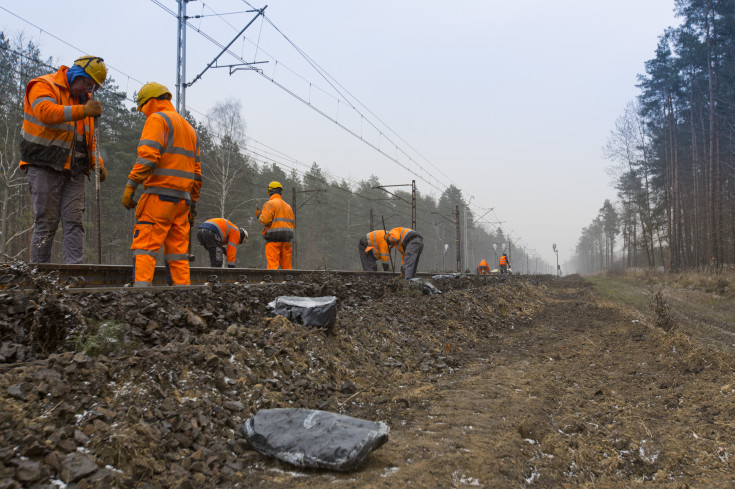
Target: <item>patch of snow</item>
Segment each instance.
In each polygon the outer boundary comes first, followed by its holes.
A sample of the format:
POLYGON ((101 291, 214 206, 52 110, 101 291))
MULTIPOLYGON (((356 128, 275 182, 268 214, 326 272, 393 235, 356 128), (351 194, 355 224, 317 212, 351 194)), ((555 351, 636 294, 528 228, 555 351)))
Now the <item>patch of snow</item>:
POLYGON ((381 475, 381 477, 385 478, 399 471, 399 468, 397 467, 388 467, 381 475))

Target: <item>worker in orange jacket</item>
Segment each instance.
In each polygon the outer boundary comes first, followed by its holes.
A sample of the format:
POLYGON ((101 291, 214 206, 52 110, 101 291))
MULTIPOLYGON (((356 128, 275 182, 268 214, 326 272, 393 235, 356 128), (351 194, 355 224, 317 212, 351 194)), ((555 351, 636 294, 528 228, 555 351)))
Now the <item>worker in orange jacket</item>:
POLYGON ((366 234, 360 239, 358 248, 363 269, 363 271, 377 271, 377 258, 382 262, 383 271, 389 271, 389 261, 390 253, 388 244, 385 238, 387 233, 383 230, 377 230, 366 234))
POLYGON ((397 246, 402 256, 401 267, 402 277, 407 280, 414 279, 424 244, 422 236, 415 231, 408 228, 398 227, 389 231, 386 241, 391 248, 397 246))
POLYGON ((197 232, 197 237, 200 244, 208 250, 210 257, 210 267, 222 268, 224 258, 226 255, 226 264, 228 268, 234 268, 236 258, 237 250, 236 246, 245 242, 248 238, 248 234, 246 230, 241 227, 235 226, 231 221, 221 218, 212 218, 199 225, 197 232))
POLYGON ((502 274, 506 274, 508 270, 510 263, 506 253, 503 253, 499 259, 499 265, 500 273, 502 274))
POLYGON ((477 269, 477 273, 481 275, 489 274, 490 268, 489 270, 489 265, 486 260, 483 259, 478 265, 477 269))
POLYGON ((107 71, 103 59, 95 56, 81 56, 71 67, 61 66, 57 72, 32 79, 27 85, 24 100, 24 119, 21 132, 21 159, 19 166, 27 175, 32 202, 34 223, 29 259, 31 263, 45 263, 50 261, 54 236, 61 220, 62 227, 62 261, 67 264, 82 263, 84 234, 83 222, 85 177, 94 167, 98 168, 100 181, 105 181, 107 174, 101 159, 95 164, 96 149, 94 143, 95 118, 103 112, 99 101, 91 99, 91 94, 105 82, 107 71))
POLYGON ((292 208, 282 198, 283 187, 278 181, 272 181, 268 187, 269 200, 264 204, 262 210, 256 207, 256 216, 264 227, 263 234, 266 244, 265 250, 268 269, 283 269, 291 269, 292 242, 295 231, 295 218, 292 208))
POLYGON ((199 198, 202 183, 199 139, 194 129, 175 109, 171 103, 172 94, 164 85, 153 82, 143 86, 138 94, 138 110, 147 116, 138 147, 138 157, 131 171, 122 199, 123 205, 129 209, 136 208, 136 220, 131 248, 134 255, 134 286, 150 286, 153 279, 156 257, 162 245, 164 249, 164 258, 174 285, 190 285, 188 253, 191 226, 196 216, 196 204, 199 198), (139 184, 144 184, 144 191, 139 201, 132 200, 139 184))

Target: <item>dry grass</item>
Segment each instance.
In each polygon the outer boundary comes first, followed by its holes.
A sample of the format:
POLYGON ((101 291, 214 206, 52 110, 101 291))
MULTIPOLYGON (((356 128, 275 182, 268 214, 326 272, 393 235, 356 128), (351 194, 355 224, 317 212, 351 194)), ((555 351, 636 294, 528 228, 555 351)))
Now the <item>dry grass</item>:
POLYGON ((721 350, 735 351, 735 270, 729 268, 717 273, 694 270, 675 274, 645 269, 633 269, 622 272, 602 274, 586 278, 592 283, 599 294, 612 300, 618 301, 633 307, 649 319, 652 324, 656 324, 666 330, 679 329, 721 350))
POLYGON ((718 294, 728 298, 735 298, 735 268, 728 268, 718 271, 690 270, 677 273, 670 273, 647 269, 630 269, 624 272, 607 273, 606 277, 615 278, 621 278, 627 281, 633 281, 639 284, 650 285, 662 285, 675 288, 684 288, 692 290, 700 290, 705 292, 718 294))

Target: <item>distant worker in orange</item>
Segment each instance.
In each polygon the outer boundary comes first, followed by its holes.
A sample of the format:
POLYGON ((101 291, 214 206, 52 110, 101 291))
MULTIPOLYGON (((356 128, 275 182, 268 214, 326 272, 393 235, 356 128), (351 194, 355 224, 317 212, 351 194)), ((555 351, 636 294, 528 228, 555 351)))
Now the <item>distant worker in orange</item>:
POLYGON ((478 265, 477 269, 477 273, 481 275, 486 275, 490 273, 490 269, 488 264, 486 260, 483 259, 478 265))
POLYGON ((136 220, 131 248, 134 255, 134 287, 151 286, 153 280, 156 257, 162 245, 164 249, 164 258, 174 285, 190 285, 188 250, 190 235, 190 227, 196 216, 196 204, 199 198, 202 182, 200 159, 200 142, 195 130, 175 109, 171 103, 172 94, 164 85, 153 82, 144 85, 138 93, 137 110, 147 115, 137 150, 138 156, 130 174, 122 199, 123 205, 128 209, 136 208, 136 220), (138 202, 132 199, 139 184, 144 184, 143 194, 138 202))
POLYGON ((424 244, 422 236, 415 231, 409 228, 397 227, 390 231, 386 239, 390 247, 397 246, 402 256, 402 278, 409 280, 415 277, 416 272, 424 244))
POLYGON ((500 273, 502 274, 506 274, 510 265, 510 263, 506 253, 503 253, 499 259, 499 265, 500 273))
POLYGON ((236 246, 244 243, 248 238, 248 233, 244 228, 235 226, 231 221, 221 218, 214 218, 206 221, 199 225, 197 232, 197 238, 200 244, 209 252, 210 258, 210 266, 216 268, 221 268, 225 257, 226 257, 226 266, 234 269, 237 251, 236 246))
POLYGON ((292 242, 295 231, 295 218, 292 208, 282 198, 283 187, 278 181, 272 181, 268 187, 268 194, 270 198, 263 206, 262 210, 256 207, 255 215, 264 226, 263 235, 267 243, 265 249, 268 269, 283 269, 291 269, 292 242))
POLYGON ((386 240, 386 231, 382 230, 376 230, 362 237, 358 245, 363 271, 377 271, 377 259, 381 259, 383 271, 389 271, 389 261, 390 253, 389 246, 386 240))

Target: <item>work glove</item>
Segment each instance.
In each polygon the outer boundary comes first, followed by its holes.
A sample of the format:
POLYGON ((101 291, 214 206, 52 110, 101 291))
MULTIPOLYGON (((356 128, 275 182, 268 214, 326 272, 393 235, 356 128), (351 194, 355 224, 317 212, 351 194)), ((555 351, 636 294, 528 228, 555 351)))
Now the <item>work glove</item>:
POLYGON ((124 193, 122 197, 122 202, 123 206, 127 209, 133 209, 137 206, 137 202, 133 198, 135 192, 135 188, 127 184, 124 193))
POLYGON ((196 201, 192 201, 189 211, 189 216, 188 218, 190 225, 193 225, 197 216, 196 201))
POLYGON ((258 206, 257 208, 256 206, 255 213, 256 218, 259 218, 261 214, 262 211, 261 210, 258 206))
POLYGON ((384 272, 388 272, 389 270, 389 264, 385 263, 382 264, 383 270, 384 272))
POLYGON ((106 180, 107 176, 107 172, 104 166, 99 166, 99 174, 100 182, 104 182, 106 180))
POLYGON ((102 113, 102 108, 100 102, 97 100, 90 100, 83 106, 83 117, 99 117, 102 113))

